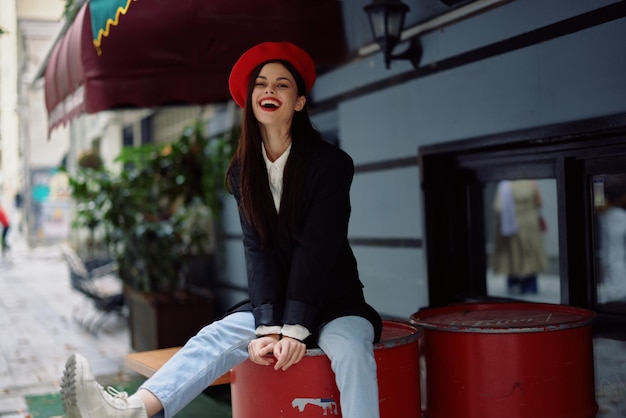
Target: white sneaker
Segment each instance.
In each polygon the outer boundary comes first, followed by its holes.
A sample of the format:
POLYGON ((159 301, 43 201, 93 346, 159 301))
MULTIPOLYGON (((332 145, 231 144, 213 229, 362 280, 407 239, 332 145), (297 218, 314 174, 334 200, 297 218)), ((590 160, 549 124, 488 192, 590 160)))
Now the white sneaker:
POLYGON ((111 386, 106 390, 96 382, 88 362, 84 357, 78 354, 73 354, 67 360, 61 383, 61 391, 63 406, 68 418, 147 418, 147 413, 144 405, 140 398, 136 396, 128 397, 127 392, 119 392, 111 386))

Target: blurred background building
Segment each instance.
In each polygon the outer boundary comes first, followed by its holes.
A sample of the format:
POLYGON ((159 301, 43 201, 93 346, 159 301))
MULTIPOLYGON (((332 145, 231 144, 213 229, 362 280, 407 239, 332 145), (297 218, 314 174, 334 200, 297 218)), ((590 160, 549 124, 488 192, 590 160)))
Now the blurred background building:
POLYGON ((44 61, 62 26, 62 19, 65 2, 61 0, 41 1, 9 1, 3 0, 0 4, 0 27, 3 31, 0 41, 0 201, 9 211, 13 225, 33 244, 58 241, 67 238, 69 231, 69 212, 67 186, 63 176, 58 175, 57 170, 67 152, 69 144, 68 129, 61 128, 48 137, 47 120, 43 81, 36 79, 35 75, 44 61))

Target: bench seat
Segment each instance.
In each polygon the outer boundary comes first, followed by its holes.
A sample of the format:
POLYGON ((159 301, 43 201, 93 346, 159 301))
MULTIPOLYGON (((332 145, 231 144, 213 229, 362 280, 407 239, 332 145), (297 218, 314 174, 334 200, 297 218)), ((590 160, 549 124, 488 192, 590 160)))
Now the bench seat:
MULTIPOLYGON (((146 377, 150 377, 172 357, 181 347, 173 347, 171 348, 167 348, 131 353, 127 354, 124 359, 124 363, 126 367, 146 377)), ((211 386, 230 384, 230 373, 226 373, 215 381, 211 386)))

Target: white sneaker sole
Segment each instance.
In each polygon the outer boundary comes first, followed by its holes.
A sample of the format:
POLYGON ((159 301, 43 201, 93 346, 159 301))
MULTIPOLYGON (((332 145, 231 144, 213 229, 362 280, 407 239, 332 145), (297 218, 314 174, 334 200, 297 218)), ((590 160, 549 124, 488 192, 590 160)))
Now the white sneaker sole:
POLYGON ((82 378, 85 368, 89 367, 87 361, 81 356, 77 354, 73 354, 67 360, 63 375, 61 382, 61 391, 63 407, 68 418, 87 418, 91 415, 87 412, 83 413, 79 404, 79 399, 82 393, 78 393, 79 387, 84 382, 78 382, 79 376, 82 378))

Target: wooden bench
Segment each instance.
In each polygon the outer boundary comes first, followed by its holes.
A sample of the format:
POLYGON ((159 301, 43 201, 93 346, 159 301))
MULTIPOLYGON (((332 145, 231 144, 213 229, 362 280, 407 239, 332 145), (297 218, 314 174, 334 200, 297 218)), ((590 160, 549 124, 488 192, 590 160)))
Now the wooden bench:
MULTIPOLYGON (((126 355, 124 359, 124 363, 126 367, 146 377, 150 377, 172 357, 181 347, 175 347, 171 348, 168 348, 146 351, 131 353, 126 355)), ((230 384, 230 372, 228 372, 211 384, 211 386, 230 384)))

